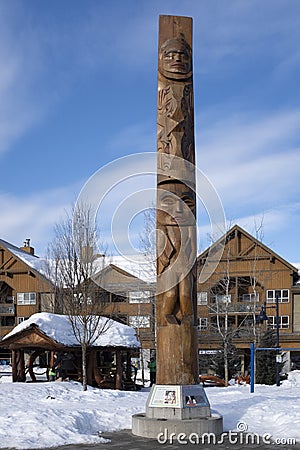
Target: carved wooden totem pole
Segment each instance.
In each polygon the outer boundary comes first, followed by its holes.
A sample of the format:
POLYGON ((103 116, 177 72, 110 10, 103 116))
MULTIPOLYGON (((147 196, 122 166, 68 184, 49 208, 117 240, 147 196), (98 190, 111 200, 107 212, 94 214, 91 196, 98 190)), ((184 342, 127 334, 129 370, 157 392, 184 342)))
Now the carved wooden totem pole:
POLYGON ((157 179, 157 286, 156 305, 157 327, 157 384, 189 385, 199 383, 198 372, 198 351, 196 313, 196 221, 195 170, 194 125, 192 54, 192 19, 187 17, 167 16, 160 16, 159 27, 157 129, 158 174, 157 179))
POLYGON ((156 298, 157 366, 156 384, 152 386, 146 405, 146 412, 134 415, 132 419, 132 432, 137 435, 151 438, 179 436, 183 433, 188 436, 195 432, 200 436, 205 433, 221 434, 223 429, 221 416, 211 413, 209 403, 203 387, 199 384, 198 367, 197 313, 196 288, 196 207, 193 88, 192 69, 192 18, 178 16, 160 16, 159 25, 158 88, 157 123, 157 273, 156 298))

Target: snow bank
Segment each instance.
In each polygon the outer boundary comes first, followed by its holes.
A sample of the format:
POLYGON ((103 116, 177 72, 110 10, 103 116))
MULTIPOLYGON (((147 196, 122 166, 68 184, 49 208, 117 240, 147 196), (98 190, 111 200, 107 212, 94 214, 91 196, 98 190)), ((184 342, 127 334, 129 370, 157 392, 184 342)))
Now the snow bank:
POLYGON ((129 392, 88 388, 88 392, 83 392, 80 384, 75 382, 31 383, 6 383, 0 385, 0 400, 1 404, 0 415, 0 447, 23 449, 54 447, 67 444, 90 444, 106 442, 101 436, 101 432, 123 429, 131 427, 131 413, 142 410, 147 397, 147 393, 129 392))
POLYGON ((281 386, 255 385, 255 392, 251 394, 249 385, 237 385, 227 388, 210 388, 206 389, 207 396, 211 404, 212 409, 217 409, 223 416, 225 430, 236 430, 237 426, 240 422, 244 423, 248 432, 257 433, 261 436, 266 433, 272 435, 272 439, 293 438, 300 442, 300 405, 298 400, 300 396, 300 371, 294 371, 289 373, 288 380, 284 381, 281 386))

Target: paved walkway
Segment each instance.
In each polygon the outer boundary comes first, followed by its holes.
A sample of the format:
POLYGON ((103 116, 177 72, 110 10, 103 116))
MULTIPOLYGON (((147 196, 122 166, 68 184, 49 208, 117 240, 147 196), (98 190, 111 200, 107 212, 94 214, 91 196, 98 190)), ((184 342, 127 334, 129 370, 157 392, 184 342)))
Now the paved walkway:
POLYGON ((162 444, 158 443, 156 439, 147 439, 132 435, 131 430, 121 430, 123 431, 111 433, 103 433, 104 438, 110 439, 110 442, 105 444, 89 445, 72 445, 52 448, 48 450, 158 450, 180 450, 178 449, 194 450, 198 449, 205 450, 254 450, 258 449, 263 450, 300 450, 300 442, 295 445, 288 444, 278 445, 274 443, 267 444, 262 442, 258 444, 247 443, 245 435, 238 434, 238 443, 230 442, 228 438, 222 443, 210 444, 205 443, 193 444, 189 443, 185 444, 181 444, 175 441, 172 444, 168 443, 162 444))

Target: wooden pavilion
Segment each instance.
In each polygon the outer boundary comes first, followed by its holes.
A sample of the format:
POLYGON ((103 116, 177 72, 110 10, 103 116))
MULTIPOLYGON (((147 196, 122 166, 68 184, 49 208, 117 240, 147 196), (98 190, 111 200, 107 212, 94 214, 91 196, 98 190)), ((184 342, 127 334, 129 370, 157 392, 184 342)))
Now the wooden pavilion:
MULTIPOLYGON (((25 382, 28 374, 32 381, 37 381, 36 367, 45 368, 46 379, 49 380, 49 370, 59 361, 63 379, 82 380, 82 368, 81 347, 76 341, 72 334, 71 325, 67 316, 45 313, 36 313, 27 320, 17 326, 7 335, 3 339, 0 344, 1 347, 11 350, 12 354, 12 376, 14 382, 25 382)), ((87 350, 87 381, 89 385, 105 388, 120 389, 135 389, 135 378, 132 374, 131 356, 140 348, 140 344, 136 337, 134 328, 103 317, 103 321, 109 321, 109 325, 106 329, 87 350)))

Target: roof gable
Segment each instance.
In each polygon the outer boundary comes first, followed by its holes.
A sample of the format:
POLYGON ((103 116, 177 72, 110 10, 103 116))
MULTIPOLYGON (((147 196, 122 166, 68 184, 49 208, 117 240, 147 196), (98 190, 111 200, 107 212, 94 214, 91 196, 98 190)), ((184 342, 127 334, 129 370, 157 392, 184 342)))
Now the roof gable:
POLYGON ((2 270, 9 269, 10 265, 13 261, 13 259, 19 262, 28 272, 32 272, 39 276, 43 277, 46 282, 51 283, 51 282, 47 277, 45 271, 45 260, 35 255, 32 255, 8 242, 4 240, 0 239, 0 247, 11 255, 11 258, 7 259, 2 266, 2 270))
POLYGON ((47 348, 56 349, 60 349, 64 346, 58 343, 41 331, 37 325, 32 324, 26 329, 20 330, 20 331, 6 338, 3 344, 4 348, 33 348, 35 347, 49 349, 47 348))
MULTIPOLYGON (((66 347, 77 347, 80 345, 74 334, 71 322, 68 316, 48 313, 37 313, 18 325, 2 339, 1 346, 5 347, 13 343, 19 345, 21 339, 28 343, 26 336, 32 335, 35 339, 37 334, 45 343, 47 339, 52 345, 58 345, 66 347)), ((95 339, 92 346, 99 347, 129 347, 136 348, 141 347, 137 339, 135 331, 132 327, 115 321, 106 317, 95 317, 97 328, 95 339)), ((83 326, 78 315, 78 330, 83 326)), ((77 320, 77 315, 73 317, 77 320)))
POLYGON ((293 272, 298 273, 298 269, 275 252, 238 225, 234 225, 231 229, 220 238, 201 254, 197 257, 200 264, 215 252, 219 251, 221 245, 225 247, 224 248, 222 259, 234 258, 237 259, 253 259, 257 256, 258 248, 259 250, 259 257, 265 256, 270 258, 270 261, 273 258, 279 261, 287 268, 293 272), (244 239, 241 240, 241 235, 244 239), (241 246, 240 242, 243 242, 241 246))
POLYGON ((152 283, 148 283, 132 274, 121 268, 113 264, 110 264, 102 270, 98 272, 94 277, 93 275, 93 280, 106 290, 113 292, 123 292, 127 290, 138 290, 144 288, 150 288, 151 284, 152 283))

